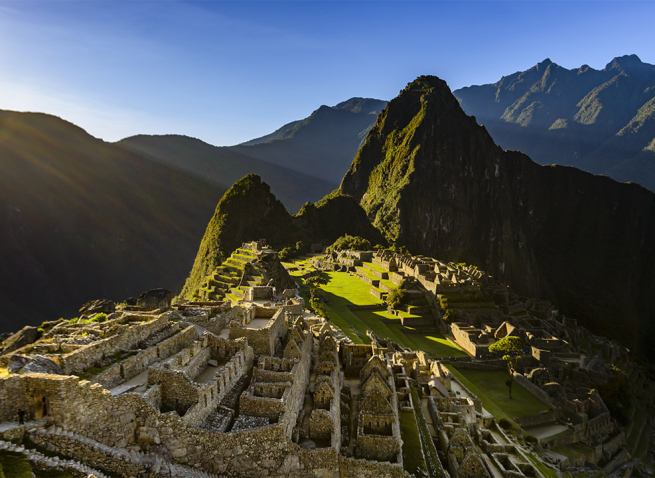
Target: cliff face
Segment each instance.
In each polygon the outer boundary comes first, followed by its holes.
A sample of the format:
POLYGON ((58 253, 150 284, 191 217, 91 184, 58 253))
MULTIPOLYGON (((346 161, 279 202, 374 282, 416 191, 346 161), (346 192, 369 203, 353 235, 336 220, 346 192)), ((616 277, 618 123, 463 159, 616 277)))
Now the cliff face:
POLYGON ((328 245, 340 237, 346 234, 363 237, 369 240, 373 245, 386 242, 381 233, 372 225, 363 209, 353 197, 343 195, 333 194, 315 204, 307 203, 294 218, 294 222, 303 233, 308 241, 321 242, 328 245))
POLYGON ((518 293, 550 299, 567 315, 579 318, 594 331, 618 338, 631 347, 650 340, 647 333, 655 319, 655 307, 650 299, 655 291, 655 195, 636 185, 622 184, 568 167, 540 167, 520 152, 503 152, 474 118, 466 115, 444 82, 434 77, 420 77, 391 102, 380 116, 341 184, 341 191, 358 199, 370 218, 389 240, 408 247, 412 252, 476 264, 490 273, 507 281, 518 293))

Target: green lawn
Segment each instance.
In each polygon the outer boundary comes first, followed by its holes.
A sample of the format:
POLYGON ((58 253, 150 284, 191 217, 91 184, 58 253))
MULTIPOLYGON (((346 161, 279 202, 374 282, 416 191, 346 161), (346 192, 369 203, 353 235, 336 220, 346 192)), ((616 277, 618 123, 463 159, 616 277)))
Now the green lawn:
POLYGON ((325 272, 329 279, 328 284, 321 286, 322 293, 329 300, 326 304, 331 321, 356 343, 370 343, 365 334, 367 330, 372 330, 381 338, 389 338, 403 346, 418 350, 422 350, 435 357, 454 356, 462 356, 467 355, 459 347, 436 332, 431 332, 427 335, 416 333, 404 333, 414 329, 402 326, 398 317, 383 310, 363 310, 351 311, 347 305, 371 305, 381 303, 370 292, 370 285, 356 277, 346 273, 338 272, 325 272), (380 319, 392 319, 393 323, 383 323, 380 319), (360 333, 359 337, 353 328, 360 333))
POLYGON ((553 452, 563 455, 572 460, 585 456, 592 452, 593 448, 583 443, 577 443, 558 447, 552 449, 553 452))
POLYGON ((416 421, 414 413, 406 411, 400 411, 399 416, 401 436, 403 441, 402 451, 403 455, 403 466, 406 471, 417 476, 422 476, 422 471, 427 470, 422 451, 422 445, 420 439, 416 421))
POLYGON ((452 366, 448 366, 449 370, 468 388, 482 400, 482 406, 499 419, 504 417, 510 419, 523 417, 537 414, 549 408, 540 401, 518 383, 514 382, 512 390, 513 399, 509 398, 508 389, 505 383, 509 376, 505 370, 489 370, 457 369, 452 366))
MULTIPOLYGON (((32 478, 35 476, 31 466, 25 455, 21 453, 10 452, 6 451, 0 451, 0 477, 5 478, 32 478)), ((41 474, 37 473, 36 477, 63 478, 72 478, 72 475, 68 472, 52 470, 48 470, 47 474, 41 474)))
MULTIPOLYGON (((539 459, 535 457, 530 453, 526 453, 526 455, 530 461, 542 474, 546 478, 559 478, 557 471, 553 468, 545 464, 539 459)), ((571 476, 567 473, 561 476, 571 476)))
POLYGON ((363 266, 374 270, 378 272, 391 274, 387 270, 371 262, 362 262, 363 266))

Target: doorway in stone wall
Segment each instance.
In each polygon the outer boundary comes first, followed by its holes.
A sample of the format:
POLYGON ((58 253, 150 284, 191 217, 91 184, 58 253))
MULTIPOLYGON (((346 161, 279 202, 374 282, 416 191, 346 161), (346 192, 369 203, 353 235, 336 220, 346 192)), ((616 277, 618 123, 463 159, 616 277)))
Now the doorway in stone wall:
POLYGON ((47 416, 49 412, 49 402, 47 398, 48 397, 38 396, 34 398, 34 418, 37 420, 47 416))

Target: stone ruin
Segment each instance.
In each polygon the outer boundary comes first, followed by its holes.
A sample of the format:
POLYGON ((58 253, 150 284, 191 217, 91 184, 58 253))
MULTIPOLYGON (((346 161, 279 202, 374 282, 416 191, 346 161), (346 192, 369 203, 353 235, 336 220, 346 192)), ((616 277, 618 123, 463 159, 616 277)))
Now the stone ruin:
MULTIPOLYGON (((308 312, 293 288, 250 284, 235 304, 207 299, 176 304, 168 304, 166 294, 153 294, 153 300, 134 306, 121 306, 102 323, 56 323, 40 340, 0 356, 0 365, 15 371, 0 379, 0 416, 3 422, 13 421, 19 406, 27 410, 28 425, 0 428, 1 440, 21 440, 70 458, 69 468, 90 470, 100 478, 106 471, 123 476, 192 477, 327 476, 406 477, 404 430, 410 422, 419 432, 428 476, 478 477, 542 477, 527 449, 504 431, 478 398, 445 367, 456 359, 435 359, 369 333, 370 344, 355 344, 329 322, 308 312), (33 371, 28 364, 50 361, 59 368, 33 371), (271 292, 284 300, 269 302, 271 292)), ((525 429, 559 422, 569 433, 538 440, 542 449, 583 441, 595 447, 589 461, 602 461, 605 472, 612 472, 630 458, 623 435, 591 382, 606 379, 609 370, 580 351, 584 342, 607 360, 628 361, 619 345, 593 336, 570 319, 561 317, 546 303, 517 297, 477 269, 383 252, 370 256, 378 267, 387 267, 391 278, 411 278, 431 293, 474 297, 496 308, 470 307, 466 301, 448 302, 461 307, 457 322, 440 324, 466 349, 467 340, 476 346, 471 356, 457 362, 463 367, 498 367, 498 360, 488 354, 488 345, 507 335, 519 335, 528 347, 513 378, 545 404, 548 413, 516 420, 525 429)), ((29 458, 52 468, 64 466, 23 447, 29 458)), ((261 250, 258 242, 248 250, 261 250)))

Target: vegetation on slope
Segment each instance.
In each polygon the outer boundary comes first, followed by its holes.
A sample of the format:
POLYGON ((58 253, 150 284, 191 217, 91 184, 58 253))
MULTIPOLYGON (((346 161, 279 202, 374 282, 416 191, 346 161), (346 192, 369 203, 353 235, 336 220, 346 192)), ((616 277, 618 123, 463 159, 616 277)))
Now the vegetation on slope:
POLYGON ((315 242, 330 243, 343 234, 355 234, 377 243, 383 240, 378 231, 371 225, 362 209, 352 197, 337 194, 316 205, 307 203, 295 217, 290 215, 279 200, 271 193, 269 185, 262 181, 258 175, 250 174, 236 182, 224 195, 219 202, 203 237, 192 269, 188 277, 180 296, 190 300, 208 277, 226 258, 244 242, 265 238, 270 246, 277 250, 285 250, 284 259, 294 256, 301 252, 299 248, 306 247, 315 242))
MULTIPOLYGON (((564 314, 575 317, 597 334, 616 337, 632 350, 652 355, 654 348, 646 344, 654 336, 655 303, 648 299, 655 294, 655 273, 650 265, 655 261, 655 195, 634 185, 621 184, 570 168, 538 166, 522 153, 501 150, 475 118, 466 115, 444 82, 434 77, 420 77, 401 92, 381 114, 342 182, 340 191, 359 200, 369 217, 389 241, 409 248, 413 253, 476 264, 505 281, 520 294, 550 300, 558 305, 564 314)), ((538 87, 544 93, 550 88, 547 83, 538 87)))
POLYGON ((291 221, 291 217, 283 206, 270 191, 270 187, 254 174, 249 174, 234 184, 221 199, 203 237, 191 272, 180 295, 186 298, 191 298, 196 290, 200 288, 206 277, 228 257, 232 251, 237 249, 244 242, 265 238, 272 247, 279 248, 294 242, 298 234, 291 221))
POLYGON ((0 332, 64 316, 71 317, 87 300, 101 298, 120 301, 154 287, 176 288, 180 286, 197 249, 197 243, 206 221, 222 192, 201 179, 169 166, 158 164, 143 156, 94 138, 81 129, 63 120, 50 115, 0 111, 0 267, 0 332))

